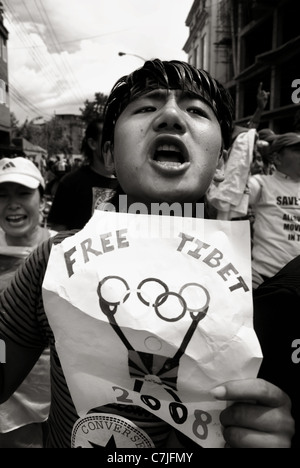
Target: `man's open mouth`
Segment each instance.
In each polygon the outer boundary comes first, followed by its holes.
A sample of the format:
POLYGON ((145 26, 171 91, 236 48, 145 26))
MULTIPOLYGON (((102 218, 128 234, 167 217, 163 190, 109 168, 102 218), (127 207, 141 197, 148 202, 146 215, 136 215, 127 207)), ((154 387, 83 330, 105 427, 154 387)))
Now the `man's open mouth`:
POLYGON ((189 154, 187 149, 185 145, 179 137, 168 135, 164 135, 156 138, 152 152, 152 165, 159 171, 166 175, 179 175, 185 172, 190 166, 189 154))
POLYGON ((182 152, 179 147, 173 144, 161 144, 163 145, 159 145, 155 152, 154 157, 153 159, 160 164, 167 166, 173 165, 176 166, 184 164, 186 161, 184 156, 182 152))

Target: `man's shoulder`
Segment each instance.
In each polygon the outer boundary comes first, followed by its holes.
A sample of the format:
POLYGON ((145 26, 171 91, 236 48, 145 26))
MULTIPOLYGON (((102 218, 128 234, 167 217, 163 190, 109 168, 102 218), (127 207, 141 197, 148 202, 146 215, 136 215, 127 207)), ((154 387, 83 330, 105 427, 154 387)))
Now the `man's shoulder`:
POLYGON ((74 230, 61 231, 51 238, 51 243, 55 245, 59 244, 65 240, 66 238, 70 237, 80 231, 80 229, 72 229, 74 230))
POLYGON ((65 175, 61 180, 60 184, 66 187, 73 186, 77 184, 83 185, 83 182, 87 186, 105 187, 110 188, 110 187, 114 188, 118 185, 117 180, 113 178, 106 177, 92 170, 89 165, 84 165, 79 168, 65 175))
POLYGON ((268 181, 272 176, 263 174, 254 174, 256 175, 251 175, 250 178, 251 181, 256 181, 261 185, 268 181))
MULTIPOLYGON (((268 301, 273 297, 282 297, 286 300, 286 297, 294 298, 298 303, 300 305, 300 255, 299 255, 285 265, 277 274, 272 277, 268 279, 258 288, 254 292, 254 298, 259 298, 265 296, 268 301)), ((297 309, 297 314, 300 320, 300 315, 297 309)))
POLYGON ((274 175, 256 174, 255 175, 251 175, 249 179, 249 184, 251 191, 264 190, 272 189, 275 186, 277 186, 277 182, 274 175))
POLYGON ((65 184, 73 183, 75 181, 80 180, 84 177, 88 177, 89 176, 91 171, 89 167, 89 166, 84 165, 66 174, 61 178, 61 182, 65 184))

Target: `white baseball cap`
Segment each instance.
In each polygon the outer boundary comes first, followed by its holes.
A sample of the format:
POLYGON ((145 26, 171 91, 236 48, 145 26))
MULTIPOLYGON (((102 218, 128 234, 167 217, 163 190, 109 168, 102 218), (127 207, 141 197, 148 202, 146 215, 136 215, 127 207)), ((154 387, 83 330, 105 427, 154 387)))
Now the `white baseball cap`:
POLYGON ((45 190, 45 183, 43 178, 39 170, 33 162, 25 158, 21 157, 11 158, 4 158, 0 160, 0 183, 11 182, 20 184, 32 189, 37 189, 41 185, 45 190))

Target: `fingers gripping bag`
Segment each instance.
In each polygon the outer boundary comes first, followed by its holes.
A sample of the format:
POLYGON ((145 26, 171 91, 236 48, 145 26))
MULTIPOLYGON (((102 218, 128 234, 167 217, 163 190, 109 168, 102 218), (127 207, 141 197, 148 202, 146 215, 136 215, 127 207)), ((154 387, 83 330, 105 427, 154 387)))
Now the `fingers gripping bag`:
MULTIPOLYGON (((253 309, 251 289, 251 255, 249 222, 235 222, 192 218, 96 211, 84 229, 52 248, 43 286, 43 296, 46 312, 55 337, 56 346, 69 389, 80 419, 73 431, 75 440, 80 431, 89 426, 85 422, 92 409, 111 404, 136 406, 148 411, 204 448, 225 447, 219 416, 228 403, 214 400, 209 393, 211 389, 228 381, 256 377, 262 358, 261 351, 253 326, 253 309)), ((102 427, 106 420, 104 416, 98 424, 102 427)), ((125 422, 119 418, 118 429, 125 422)))

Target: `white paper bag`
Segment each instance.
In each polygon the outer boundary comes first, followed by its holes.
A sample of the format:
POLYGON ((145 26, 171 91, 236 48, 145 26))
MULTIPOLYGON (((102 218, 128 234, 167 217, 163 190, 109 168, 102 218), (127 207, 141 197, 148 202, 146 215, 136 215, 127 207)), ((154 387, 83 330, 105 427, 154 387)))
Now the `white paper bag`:
POLYGON ((216 401, 208 394, 211 389, 227 381, 256 377, 261 361, 261 350, 253 328, 252 315, 250 229, 248 221, 234 222, 173 217, 140 215, 97 211, 83 230, 53 247, 43 285, 43 293, 45 309, 56 340, 56 346, 71 394, 78 413, 82 418, 93 408, 112 403, 139 406, 156 415, 203 447, 224 447, 219 415, 226 403, 216 401))

